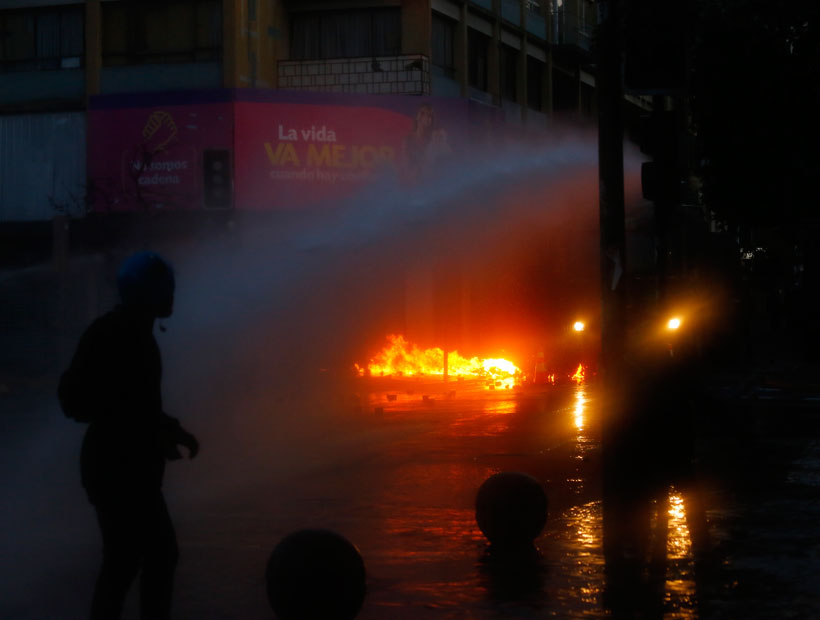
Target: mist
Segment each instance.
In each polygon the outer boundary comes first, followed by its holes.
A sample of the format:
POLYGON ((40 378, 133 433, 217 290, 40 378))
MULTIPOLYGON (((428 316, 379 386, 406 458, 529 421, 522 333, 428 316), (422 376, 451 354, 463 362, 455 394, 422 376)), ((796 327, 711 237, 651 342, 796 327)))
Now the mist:
MULTIPOLYGON (((198 436, 203 449, 196 461, 170 464, 165 482, 169 503, 193 521, 201 507, 228 504, 239 496, 275 494, 286 504, 295 482, 310 472, 362 456, 383 428, 373 428, 362 413, 353 362, 361 363, 381 347, 386 333, 400 332, 422 345, 458 348, 465 355, 493 356, 501 348, 521 354, 550 307, 557 304, 562 292, 550 290, 539 258, 553 256, 556 245, 576 243, 564 230, 586 231, 573 255, 582 259, 576 267, 594 277, 598 268, 597 144, 593 135, 557 135, 546 148, 486 152, 438 171, 436 178, 411 192, 388 174, 357 195, 284 219, 243 214, 230 233, 157 248, 175 267, 177 283, 175 310, 157 337, 163 357, 163 387, 165 410, 198 436), (435 303, 457 314, 462 293, 436 301, 431 280, 452 270, 453 280, 482 288, 486 307, 467 329, 431 319, 435 303), (496 290, 505 301, 490 304, 496 290), (546 288, 534 296, 532 287, 546 288)), ((72 597, 76 587, 89 595, 99 547, 93 513, 79 484, 79 449, 84 428, 61 416, 51 388, 38 397, 11 403, 22 412, 4 441, 2 479, 5 505, 1 523, 4 573, 1 597, 24 617, 38 617, 38 604, 30 603, 45 586, 54 590, 53 601, 72 597), (86 562, 89 570, 73 571, 72 566, 86 562)), ((637 158, 627 154, 627 204, 636 204, 637 158)))
MULTIPOLYGON (((589 134, 558 139, 548 148, 510 151, 503 156, 487 153, 440 171, 434 182, 408 192, 387 175, 357 195, 281 225, 261 223, 237 230, 235 239, 216 247, 208 241, 169 255, 177 271, 178 288, 175 312, 159 338, 165 361, 164 387, 167 409, 203 437, 202 461, 211 461, 207 476, 199 463, 200 493, 214 499, 222 488, 230 491, 278 476, 290 477, 296 469, 330 463, 368 431, 351 419, 357 387, 352 367, 380 349, 387 333, 403 333, 423 346, 452 346, 467 355, 492 356, 502 342, 510 351, 533 334, 520 326, 539 309, 527 308, 526 291, 511 292, 511 305, 524 307, 506 317, 493 310, 496 320, 474 330, 491 335, 478 347, 407 315, 423 305, 413 298, 425 296, 413 288, 445 265, 457 272, 457 278, 471 282, 491 281, 501 290, 536 284, 527 272, 538 258, 545 235, 562 236, 561 227, 573 220, 592 235, 581 249, 584 261, 576 267, 597 275, 597 144, 589 134)), ((561 291, 547 291, 551 299, 561 297, 561 291)), ((575 243, 569 235, 562 242, 575 243)))

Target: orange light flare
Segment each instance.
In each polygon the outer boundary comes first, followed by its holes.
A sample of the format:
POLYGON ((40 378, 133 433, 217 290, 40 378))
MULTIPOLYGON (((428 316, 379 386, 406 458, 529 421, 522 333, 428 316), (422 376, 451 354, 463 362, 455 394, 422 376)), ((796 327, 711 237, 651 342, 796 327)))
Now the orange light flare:
MULTIPOLYGON (((354 363, 354 368, 360 376, 368 375, 373 377, 400 376, 412 377, 430 375, 443 377, 445 370, 445 355, 443 350, 437 347, 422 349, 410 343, 401 335, 392 334, 387 336, 388 344, 364 366, 354 363)), ((510 389, 521 384, 525 377, 519 368, 509 360, 499 358, 479 359, 478 357, 466 358, 454 351, 447 354, 447 377, 460 377, 484 380, 489 388, 510 389)))
POLYGON ((569 377, 579 385, 585 381, 585 370, 584 365, 580 363, 574 374, 569 377))
POLYGON ((681 325, 682 321, 679 317, 672 317, 667 322, 667 330, 674 331, 679 329, 681 325))

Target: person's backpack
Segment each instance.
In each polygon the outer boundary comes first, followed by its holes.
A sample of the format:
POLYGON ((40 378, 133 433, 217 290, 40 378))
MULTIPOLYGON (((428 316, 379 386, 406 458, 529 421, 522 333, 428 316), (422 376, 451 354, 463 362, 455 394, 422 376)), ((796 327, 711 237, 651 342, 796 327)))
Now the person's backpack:
POLYGON ((58 397, 62 410, 66 417, 78 422, 87 423, 91 421, 93 408, 91 401, 88 383, 75 368, 71 367, 61 376, 58 388, 58 397))

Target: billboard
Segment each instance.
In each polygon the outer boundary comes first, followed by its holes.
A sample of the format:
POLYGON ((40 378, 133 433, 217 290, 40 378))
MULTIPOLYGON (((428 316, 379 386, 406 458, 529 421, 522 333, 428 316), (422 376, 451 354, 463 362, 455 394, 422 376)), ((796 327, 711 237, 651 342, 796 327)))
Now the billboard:
POLYGON ((377 95, 352 95, 244 89, 92 97, 89 113, 88 134, 88 178, 93 210, 100 212, 158 209, 234 208, 248 210, 287 210, 326 204, 351 195, 378 176, 388 175, 407 185, 421 183, 449 161, 462 160, 498 125, 499 111, 464 99, 377 95))
POLYGON ((93 210, 97 212, 174 209, 195 209, 203 207, 204 154, 209 150, 228 151, 232 149, 233 118, 231 103, 226 93, 210 92, 201 95, 167 93, 101 96, 91 98, 88 115, 87 158, 88 194, 93 210))
POLYGON ((466 122, 469 103, 465 100, 409 97, 320 95, 305 93, 259 92, 235 103, 236 203, 250 209, 298 208, 349 195, 379 175, 396 176, 402 184, 419 182, 436 167, 466 148, 470 136, 466 122))

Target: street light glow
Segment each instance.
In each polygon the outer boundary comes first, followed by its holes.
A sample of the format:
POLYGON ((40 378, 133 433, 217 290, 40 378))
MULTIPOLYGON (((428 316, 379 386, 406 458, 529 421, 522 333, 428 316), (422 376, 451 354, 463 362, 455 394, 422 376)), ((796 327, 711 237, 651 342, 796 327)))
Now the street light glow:
POLYGON ((674 317, 669 320, 667 324, 667 328, 671 330, 676 330, 680 327, 681 323, 680 319, 676 317, 674 317))
POLYGON ((584 323, 580 321, 576 321, 573 325, 573 329, 577 332, 579 332, 584 331, 585 327, 584 323))

